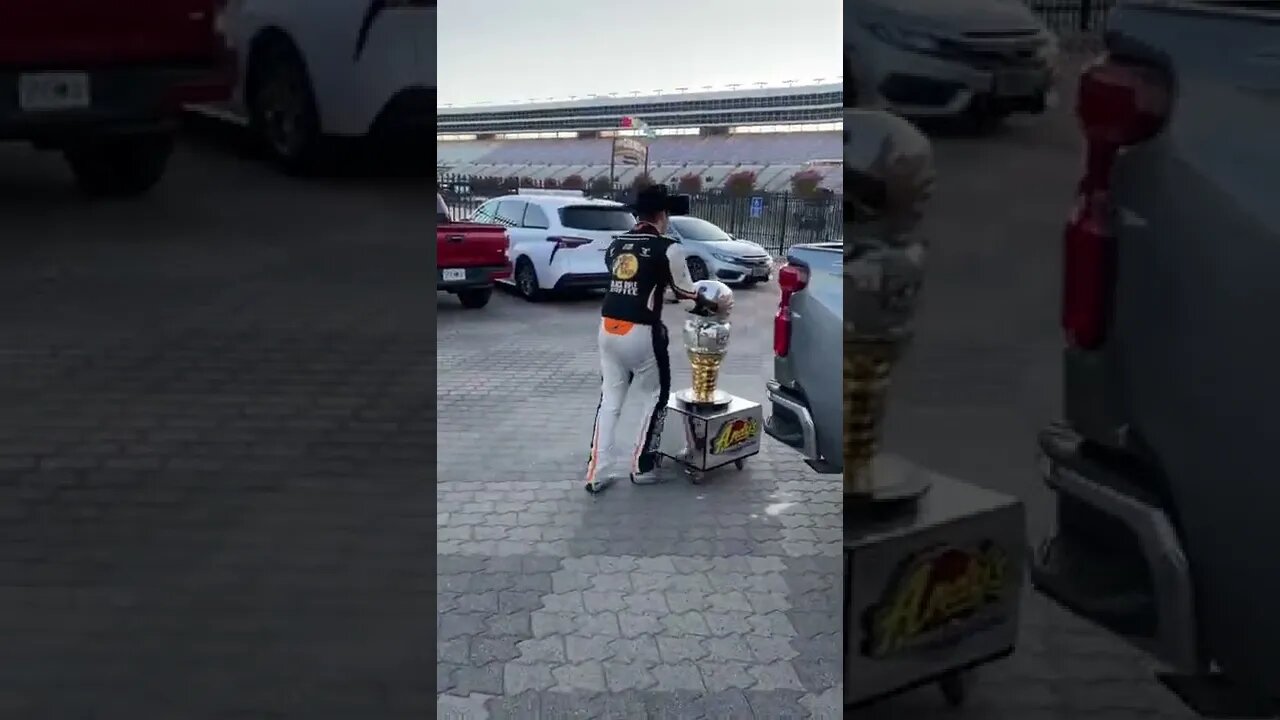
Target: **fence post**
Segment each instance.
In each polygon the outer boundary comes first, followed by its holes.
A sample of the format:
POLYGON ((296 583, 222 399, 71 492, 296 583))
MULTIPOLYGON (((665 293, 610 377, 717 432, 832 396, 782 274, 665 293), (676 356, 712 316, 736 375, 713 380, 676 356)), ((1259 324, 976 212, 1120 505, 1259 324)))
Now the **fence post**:
POLYGON ((783 209, 782 214, 777 245, 777 255, 781 257, 785 255, 785 242, 787 225, 790 212, 790 197, 784 194, 781 204, 783 209))

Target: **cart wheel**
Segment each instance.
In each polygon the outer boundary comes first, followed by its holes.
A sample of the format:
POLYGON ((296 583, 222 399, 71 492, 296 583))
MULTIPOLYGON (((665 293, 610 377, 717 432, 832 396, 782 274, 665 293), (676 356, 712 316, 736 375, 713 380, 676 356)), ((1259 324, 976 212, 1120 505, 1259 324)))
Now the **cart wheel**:
POLYGON ((967 699, 970 682, 966 674, 962 672, 952 672, 939 680, 938 686, 948 706, 952 708, 958 708, 964 705, 967 699))
POLYGON ((703 476, 703 472, 696 470, 690 469, 686 471, 690 483, 696 485, 702 484, 703 476))
POLYGON ((734 461, 736 469, 740 471, 744 469, 746 463, 746 459, 739 459, 734 461))

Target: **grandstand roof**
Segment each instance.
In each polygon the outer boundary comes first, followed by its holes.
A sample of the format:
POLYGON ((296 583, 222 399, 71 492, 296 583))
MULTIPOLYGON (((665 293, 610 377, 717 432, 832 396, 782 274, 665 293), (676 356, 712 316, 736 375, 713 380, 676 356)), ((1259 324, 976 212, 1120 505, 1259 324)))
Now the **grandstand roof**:
POLYGON ((573 110, 587 108, 606 110, 618 106, 642 105, 648 103, 697 102, 695 101, 767 98, 778 96, 843 92, 843 83, 721 90, 695 92, 659 91, 641 95, 595 96, 579 99, 507 104, 479 105, 464 107, 437 107, 437 116, 545 110, 573 110))

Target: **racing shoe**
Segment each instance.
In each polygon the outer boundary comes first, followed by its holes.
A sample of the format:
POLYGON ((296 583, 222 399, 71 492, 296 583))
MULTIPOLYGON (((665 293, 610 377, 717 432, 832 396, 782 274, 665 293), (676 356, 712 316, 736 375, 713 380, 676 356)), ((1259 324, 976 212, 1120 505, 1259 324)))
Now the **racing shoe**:
POLYGON ((661 478, 658 477, 657 467, 652 469, 645 471, 631 473, 630 478, 632 483, 638 485, 652 485, 661 482, 661 478))
POLYGON ((583 486, 587 492, 594 495, 599 494, 609 487, 613 482, 615 478, 611 475, 596 480, 587 482, 583 486))
POLYGON ((631 473, 630 478, 632 483, 638 485, 650 485, 659 483, 661 480, 657 474, 658 469, 661 464, 661 456, 656 453, 648 453, 642 455, 638 463, 638 467, 631 473))

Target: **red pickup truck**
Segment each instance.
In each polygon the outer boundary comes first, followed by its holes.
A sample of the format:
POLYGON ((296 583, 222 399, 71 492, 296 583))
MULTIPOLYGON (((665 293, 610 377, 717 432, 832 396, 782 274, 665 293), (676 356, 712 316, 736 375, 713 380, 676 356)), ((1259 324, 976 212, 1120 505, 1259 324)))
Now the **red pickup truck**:
POLYGON ((437 242, 437 290, 457 295, 463 307, 470 309, 482 308, 490 301, 495 281, 511 277, 512 265, 509 254, 509 237, 505 229, 499 226, 453 221, 443 197, 437 192, 436 238, 437 242))
POLYGON ((0 3, 0 140, 29 141, 39 148, 62 151, 83 191, 97 196, 131 196, 146 193, 162 178, 171 152, 179 113, 185 104, 224 101, 232 94, 235 59, 222 31, 224 0, 15 0, 0 3))

